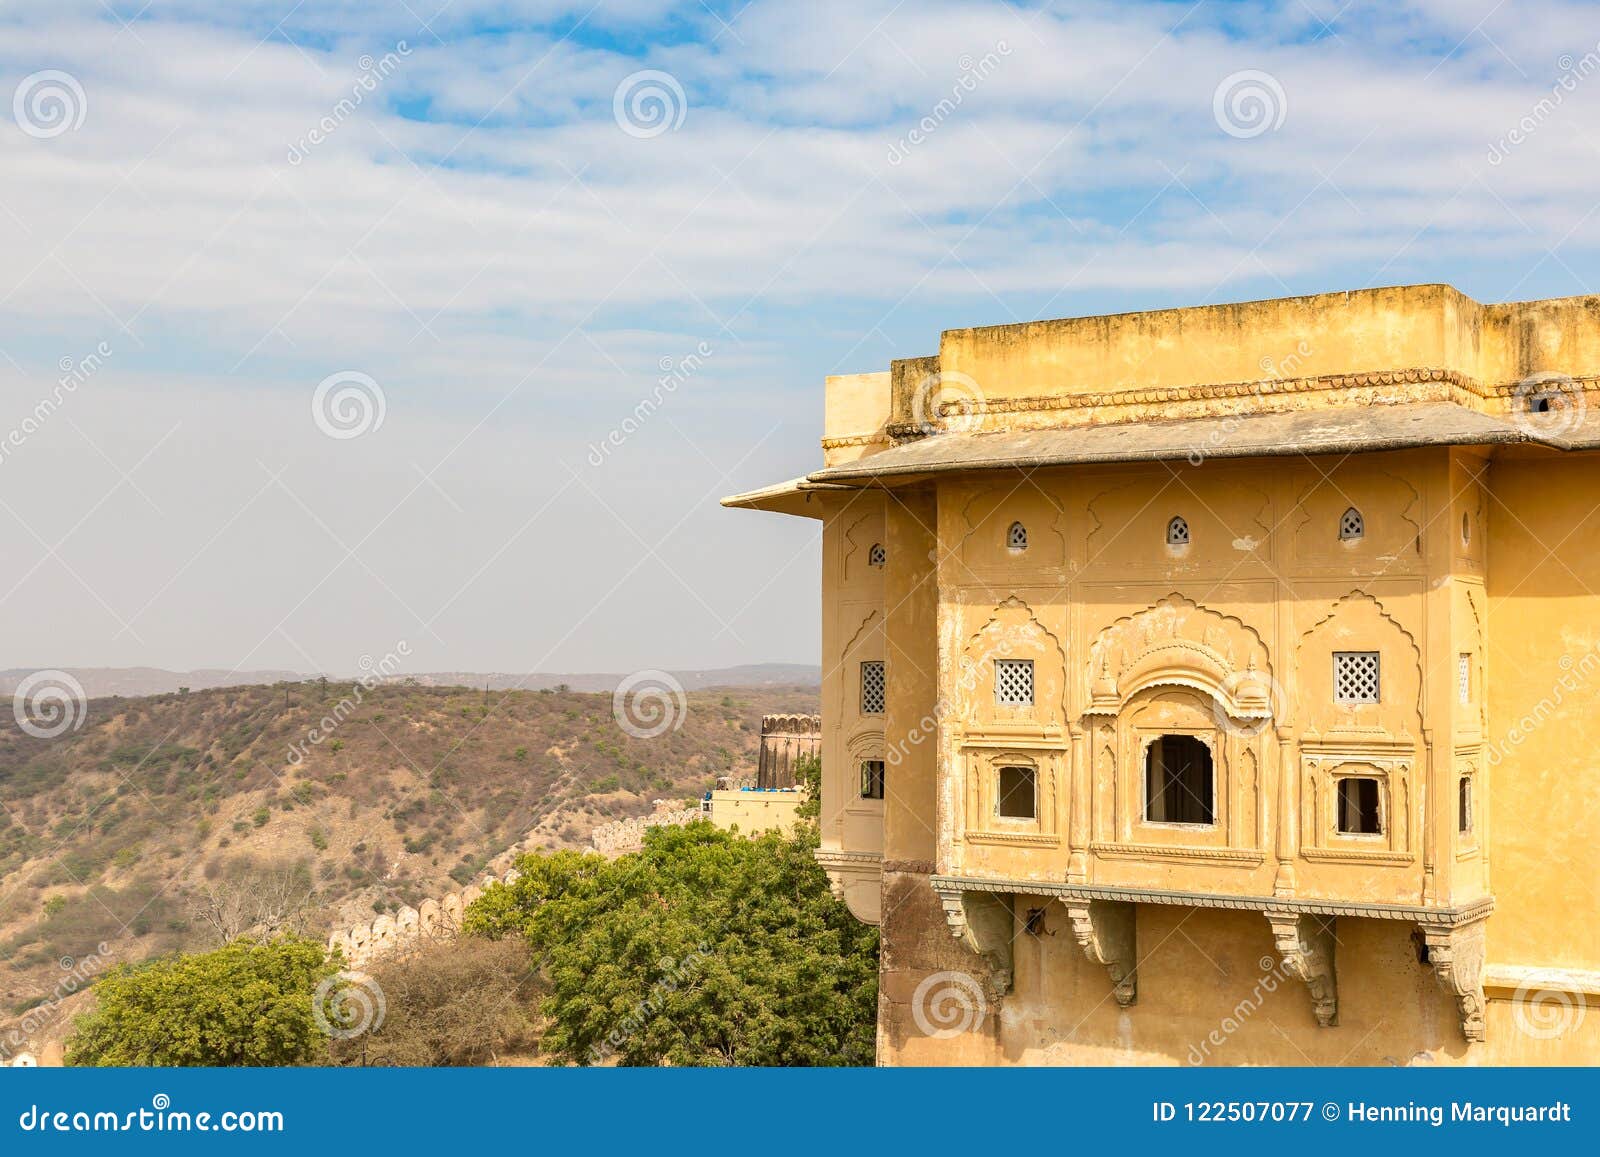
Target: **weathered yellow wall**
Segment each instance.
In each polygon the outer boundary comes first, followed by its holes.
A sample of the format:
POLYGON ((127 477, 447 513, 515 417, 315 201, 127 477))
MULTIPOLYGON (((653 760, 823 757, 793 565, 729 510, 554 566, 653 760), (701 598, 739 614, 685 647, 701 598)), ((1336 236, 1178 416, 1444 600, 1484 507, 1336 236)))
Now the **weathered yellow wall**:
POLYGON ((790 791, 757 791, 719 790, 712 792, 710 819, 715 826, 725 829, 736 829, 745 834, 769 831, 790 832, 793 827, 799 802, 799 793, 790 791))

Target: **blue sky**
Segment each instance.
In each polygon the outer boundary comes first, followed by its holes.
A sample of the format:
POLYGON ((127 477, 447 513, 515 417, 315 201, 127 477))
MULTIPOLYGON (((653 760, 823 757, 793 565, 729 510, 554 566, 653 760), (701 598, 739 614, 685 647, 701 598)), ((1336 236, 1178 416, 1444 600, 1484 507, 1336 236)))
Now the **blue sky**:
POLYGON ((1228 4, 628 3, 108 3, 61 0, 0 8, 0 281, 0 434, 16 433, 0 458, 1 588, 10 665, 241 666, 344 672, 406 640, 415 670, 613 670, 815 658, 818 649, 816 524, 719 510, 717 496, 802 472, 819 461, 822 377, 934 351, 941 328, 1437 280, 1489 301, 1591 293, 1600 220, 1590 180, 1600 139, 1600 14, 1582 5, 1477 2, 1228 4), (311 410, 319 383, 382 399, 382 420, 355 437, 330 437, 311 410), (691 354, 695 367, 644 425, 594 466, 590 450, 691 354), (43 421, 29 421, 66 366, 81 378, 43 421))

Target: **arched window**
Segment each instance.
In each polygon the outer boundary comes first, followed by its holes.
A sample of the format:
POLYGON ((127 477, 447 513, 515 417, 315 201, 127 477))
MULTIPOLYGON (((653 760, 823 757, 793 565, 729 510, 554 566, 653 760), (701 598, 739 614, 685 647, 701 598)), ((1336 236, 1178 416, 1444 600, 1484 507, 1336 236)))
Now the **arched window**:
POLYGON ((1364 519, 1360 511, 1352 506, 1345 511, 1340 520, 1339 527, 1339 538, 1344 541, 1358 540, 1364 537, 1364 519))
POLYGON ((1164 735, 1151 742, 1146 754, 1146 785, 1145 818, 1147 822, 1209 825, 1214 822, 1214 772, 1211 750, 1200 739, 1189 735, 1164 735))
POLYGON ((886 562, 886 550, 880 543, 875 543, 869 548, 868 557, 868 565, 875 567, 882 568, 886 562))
POLYGON ((1009 549, 1015 551, 1022 551, 1027 549, 1028 539, 1026 528, 1019 522, 1013 522, 1008 530, 1006 542, 1009 549))
POLYGON ((1190 541, 1189 527, 1185 519, 1181 516, 1174 516, 1169 522, 1167 528, 1167 544, 1176 546, 1187 545, 1190 541))

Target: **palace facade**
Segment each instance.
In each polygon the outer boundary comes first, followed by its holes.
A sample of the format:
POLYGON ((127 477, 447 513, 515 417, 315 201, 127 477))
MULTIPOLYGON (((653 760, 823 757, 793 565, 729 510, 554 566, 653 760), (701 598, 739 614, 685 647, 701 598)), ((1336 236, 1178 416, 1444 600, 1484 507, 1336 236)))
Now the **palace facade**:
POLYGON ((888 372, 828 378, 821 469, 724 504, 820 519, 823 549, 823 863, 852 912, 882 929, 879 1062, 894 1064, 1562 1064, 1600 1060, 1600 758, 1600 297, 1486 306, 1439 284, 944 332, 936 355, 893 362, 888 372))

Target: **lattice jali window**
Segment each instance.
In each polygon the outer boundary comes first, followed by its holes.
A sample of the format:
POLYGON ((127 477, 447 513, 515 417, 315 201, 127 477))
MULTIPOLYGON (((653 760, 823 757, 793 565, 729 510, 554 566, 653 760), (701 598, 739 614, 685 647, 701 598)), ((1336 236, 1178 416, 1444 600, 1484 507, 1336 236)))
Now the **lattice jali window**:
POLYGON ((1380 661, 1378 652, 1363 651, 1359 652, 1334 652, 1334 697, 1337 702, 1347 704, 1378 703, 1380 695, 1380 661))
POLYGON ((1458 683, 1458 699, 1460 704, 1467 705, 1471 703, 1471 655, 1467 653, 1458 654, 1458 667, 1457 671, 1458 683))
POLYGON ((861 713, 865 715, 882 715, 885 709, 885 670, 883 661, 868 661, 861 664, 861 713))
POLYGON ((1167 543, 1174 546, 1187 545, 1190 541, 1189 527, 1186 520, 1180 516, 1175 516, 1169 521, 1167 529, 1167 543))
POLYGON ((1345 511, 1341 518, 1339 526, 1339 538, 1344 541, 1357 540, 1364 537, 1364 519, 1360 511, 1352 507, 1345 511))
POLYGON ((1028 545, 1028 537, 1026 528, 1019 522, 1013 522, 1010 527, 1007 534, 1007 548, 1016 551, 1026 550, 1028 545))
POLYGON ((1033 660, 995 660, 995 686, 996 704, 1003 706, 1032 706, 1034 702, 1034 677, 1033 660))
POLYGON ((882 544, 878 543, 873 543, 869 550, 867 561, 870 566, 880 568, 884 567, 886 560, 886 551, 882 544))

